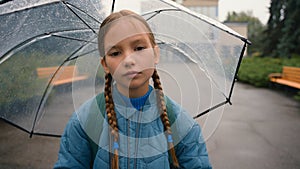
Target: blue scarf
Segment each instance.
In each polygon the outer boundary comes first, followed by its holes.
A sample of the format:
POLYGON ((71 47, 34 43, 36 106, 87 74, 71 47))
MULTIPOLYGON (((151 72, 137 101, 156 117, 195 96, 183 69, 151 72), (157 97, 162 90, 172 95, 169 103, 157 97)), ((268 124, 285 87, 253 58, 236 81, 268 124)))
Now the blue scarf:
POLYGON ((133 106, 135 109, 140 110, 141 110, 148 98, 153 89, 153 87, 149 85, 149 87, 148 92, 144 95, 140 97, 136 98, 129 98, 125 96, 120 93, 119 93, 123 100, 126 104, 128 106, 133 106))

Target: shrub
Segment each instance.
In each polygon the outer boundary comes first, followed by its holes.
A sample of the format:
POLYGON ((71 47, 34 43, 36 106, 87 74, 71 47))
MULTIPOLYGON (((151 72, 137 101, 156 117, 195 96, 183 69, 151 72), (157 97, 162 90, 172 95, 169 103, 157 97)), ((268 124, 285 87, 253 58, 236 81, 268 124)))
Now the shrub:
POLYGON ((11 57, 1 64, 0 71, 1 71, 0 76, 1 81, 0 86, 2 90, 0 90, 0 110, 6 112, 13 112, 12 109, 17 109, 24 110, 26 106, 34 108, 33 104, 37 104, 42 96, 46 86, 47 79, 41 79, 37 77, 37 73, 36 71, 37 67, 50 66, 54 66, 58 64, 63 57, 57 56, 46 55, 40 52, 35 52, 31 53, 27 52, 19 52, 11 57))
POLYGON ((251 84, 257 87, 268 87, 269 81, 268 74, 278 72, 282 72, 282 67, 285 66, 291 66, 300 67, 300 56, 296 55, 292 55, 294 56, 290 59, 284 58, 256 57, 245 57, 242 61, 238 75, 238 80, 245 83, 251 84))

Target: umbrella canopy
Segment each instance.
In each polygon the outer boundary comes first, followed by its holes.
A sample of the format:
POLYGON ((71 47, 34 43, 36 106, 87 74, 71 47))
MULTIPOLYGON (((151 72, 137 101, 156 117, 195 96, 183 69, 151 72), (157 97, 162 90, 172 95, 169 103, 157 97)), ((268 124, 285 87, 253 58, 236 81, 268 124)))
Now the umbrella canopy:
POLYGON ((130 9, 142 15, 150 25, 161 51, 161 59, 157 68, 162 80, 164 93, 179 102, 195 119, 207 113, 207 133, 212 133, 221 117, 222 109, 215 109, 230 101, 237 72, 246 46, 249 42, 243 37, 222 24, 203 15, 198 14, 171 1, 163 0, 148 0, 136 1, 133 6, 123 1, 77 0, 39 0, 21 1, 9 1, 0 5, 0 36, 2 40, 0 47, 0 76, 1 80, 0 103, 0 118, 27 132, 33 134, 56 136, 60 136, 69 117, 84 101, 102 91, 103 70, 101 68, 99 54, 97 48, 97 33, 101 22, 111 11, 123 9, 130 9))

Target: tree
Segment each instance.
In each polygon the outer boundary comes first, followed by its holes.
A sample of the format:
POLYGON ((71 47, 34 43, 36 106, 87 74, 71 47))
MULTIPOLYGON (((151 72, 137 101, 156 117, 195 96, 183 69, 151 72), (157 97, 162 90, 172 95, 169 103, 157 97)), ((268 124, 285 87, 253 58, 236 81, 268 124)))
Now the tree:
POLYGON ((265 27, 258 18, 257 18, 253 16, 251 11, 246 11, 248 12, 242 12, 238 13, 234 12, 229 12, 225 21, 226 22, 247 22, 248 24, 247 28, 248 30, 248 38, 252 43, 251 47, 250 45, 248 51, 249 54, 253 54, 255 52, 260 52, 262 49, 262 35, 265 28, 265 27))
POLYGON ((271 5, 269 9, 270 15, 267 25, 267 30, 265 31, 266 37, 264 38, 265 44, 263 47, 263 53, 270 56, 277 57, 286 57, 290 58, 293 53, 300 54, 300 48, 299 50, 300 40, 300 30, 298 29, 300 25, 300 0, 272 0, 271 5))
POLYGON ((263 54, 266 55, 276 57, 277 55, 277 51, 276 49, 279 42, 279 40, 281 36, 281 30, 283 26, 283 22, 282 21, 284 17, 284 12, 283 12, 286 1, 287 0, 271 0, 271 4, 269 8, 270 15, 269 19, 267 23, 267 28, 265 32, 266 35, 264 39, 265 39, 265 43, 263 47, 263 54))
POLYGON ((281 31, 282 31, 282 37, 280 37, 278 46, 277 47, 279 56, 288 57, 290 58, 292 53, 299 53, 299 48, 298 48, 300 44, 299 42, 300 36, 299 25, 300 27, 300 12, 299 7, 300 9, 300 4, 299 0, 291 0, 287 2, 286 3, 286 7, 284 10, 284 16, 283 23, 284 25, 281 31))

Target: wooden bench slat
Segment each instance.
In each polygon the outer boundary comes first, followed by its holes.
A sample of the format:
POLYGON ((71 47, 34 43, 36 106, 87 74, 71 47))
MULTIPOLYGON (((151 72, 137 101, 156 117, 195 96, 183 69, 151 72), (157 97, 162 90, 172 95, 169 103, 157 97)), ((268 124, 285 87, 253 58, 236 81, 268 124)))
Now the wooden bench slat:
POLYGON ((74 81, 84 80, 88 78, 88 76, 78 76, 76 77, 71 78, 60 80, 56 80, 51 83, 54 85, 61 85, 66 83, 70 83, 74 81))
POLYGON ((289 86, 300 89, 300 83, 295 82, 283 79, 277 79, 276 82, 277 83, 289 86))
POLYGON ((300 89, 300 67, 296 67, 284 66, 281 74, 279 73, 272 73, 269 75, 269 79, 272 83, 273 82, 289 86, 300 89))
MULTIPOLYGON (((55 86, 57 85, 61 85, 67 83, 71 83, 74 81, 84 80, 88 78, 88 76, 84 75, 78 75, 77 67, 73 65, 69 66, 66 66, 60 69, 55 76, 52 81, 51 84, 55 86)), ((54 74, 57 71, 58 67, 44 67, 40 68, 37 68, 37 74, 39 78, 46 78, 50 80, 50 79, 54 74)))

